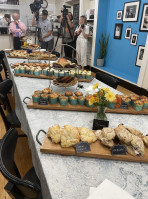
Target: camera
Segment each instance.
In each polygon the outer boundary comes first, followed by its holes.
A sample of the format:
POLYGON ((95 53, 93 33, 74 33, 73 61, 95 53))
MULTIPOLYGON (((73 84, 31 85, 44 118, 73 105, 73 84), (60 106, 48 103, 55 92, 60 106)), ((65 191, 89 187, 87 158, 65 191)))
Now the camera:
POLYGON ((81 28, 84 29, 84 24, 81 24, 81 28))
POLYGON ((69 6, 63 5, 63 9, 64 8, 61 12, 63 13, 63 19, 66 20, 66 16, 68 15, 68 9, 66 8, 71 8, 71 6, 69 6))
POLYGON ((43 4, 43 0, 33 0, 35 1, 31 4, 30 5, 31 12, 34 13, 35 11, 36 15, 36 21, 38 21, 39 17, 39 11, 41 7, 41 4, 43 4))

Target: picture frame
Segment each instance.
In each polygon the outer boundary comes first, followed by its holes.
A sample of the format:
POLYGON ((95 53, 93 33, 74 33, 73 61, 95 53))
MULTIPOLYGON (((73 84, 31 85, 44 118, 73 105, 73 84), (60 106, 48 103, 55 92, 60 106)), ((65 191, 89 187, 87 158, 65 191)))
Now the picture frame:
POLYGON ((144 3, 146 4, 143 4, 143 9, 142 13, 140 26, 139 31, 148 32, 148 3, 144 3))
POLYGON ((138 21, 139 11, 140 5, 140 1, 131 1, 133 2, 128 2, 124 3, 123 17, 122 21, 125 22, 136 22, 138 21))
POLYGON ((121 40, 122 34, 123 24, 121 24, 117 23, 116 25, 115 23, 114 35, 114 39, 118 39, 121 40))
POLYGON ((116 18, 117 20, 121 20, 122 18, 122 10, 118 11, 117 10, 116 18))
POLYGON ((136 61, 135 65, 138 66, 140 66, 141 68, 143 61, 143 57, 145 49, 145 46, 141 45, 139 45, 137 54, 136 61))
POLYGON ((137 45, 138 35, 136 34, 132 34, 131 37, 131 43, 129 44, 136 46, 137 45))
POLYGON ((131 39, 132 29, 133 28, 126 28, 125 37, 125 39, 131 39))

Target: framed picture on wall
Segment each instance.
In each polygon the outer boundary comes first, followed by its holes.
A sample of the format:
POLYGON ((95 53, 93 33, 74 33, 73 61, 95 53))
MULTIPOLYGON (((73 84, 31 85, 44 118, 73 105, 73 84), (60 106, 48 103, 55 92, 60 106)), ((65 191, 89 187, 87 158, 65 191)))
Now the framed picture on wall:
POLYGON ((134 22, 138 21, 139 9, 140 5, 140 1, 135 1, 131 2, 128 2, 124 3, 123 19, 124 22, 134 22))
POLYGON ((148 2, 147 4, 143 4, 143 10, 141 20, 139 31, 141 31, 148 32, 148 2))
POLYGON ((130 39, 131 37, 132 29, 130 28, 126 28, 125 37, 125 39, 130 39))
POLYGON ((137 44, 138 35, 136 34, 132 34, 131 39, 131 43, 129 44, 134 45, 136 46, 137 44))
POLYGON ((122 11, 117 11, 116 19, 119 20, 123 19, 122 18, 122 11))
POLYGON ((121 40, 122 32, 123 24, 115 24, 114 35, 114 39, 118 39, 121 40))
POLYGON ((139 45, 138 52, 137 53, 136 64, 134 65, 138 66, 142 66, 143 59, 145 48, 145 46, 139 45))

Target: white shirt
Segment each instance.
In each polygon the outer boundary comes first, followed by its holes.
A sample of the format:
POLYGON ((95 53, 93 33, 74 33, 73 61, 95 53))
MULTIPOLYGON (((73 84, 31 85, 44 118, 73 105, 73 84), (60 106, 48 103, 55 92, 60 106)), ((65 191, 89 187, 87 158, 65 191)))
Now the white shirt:
MULTIPOLYGON (((84 27, 84 33, 88 35, 89 33, 89 27, 90 26, 86 25, 84 27)), ((78 38, 87 39, 85 38, 84 37, 82 31, 78 37, 78 38)), ((75 32, 79 31, 79 30, 81 27, 81 25, 78 25, 75 31, 75 32)))

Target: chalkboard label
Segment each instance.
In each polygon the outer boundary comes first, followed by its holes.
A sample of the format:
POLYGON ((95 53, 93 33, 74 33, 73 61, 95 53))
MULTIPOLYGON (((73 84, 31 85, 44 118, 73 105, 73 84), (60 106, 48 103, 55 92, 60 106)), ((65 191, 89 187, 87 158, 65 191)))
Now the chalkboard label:
POLYGON ((90 146, 88 142, 82 142, 84 141, 80 142, 76 145, 75 144, 76 152, 77 153, 81 153, 90 151, 90 146))
POLYGON ((116 145, 111 148, 112 155, 126 155, 126 147, 123 145, 116 145))
POLYGON ((100 120, 94 119, 93 122, 93 130, 103 129, 104 127, 108 127, 109 125, 109 121, 100 120))
POLYGON ((39 101, 39 105, 48 105, 48 100, 44 99, 40 99, 39 101))
POLYGON ((125 103, 123 101, 120 107, 122 109, 128 109, 128 105, 125 103))

